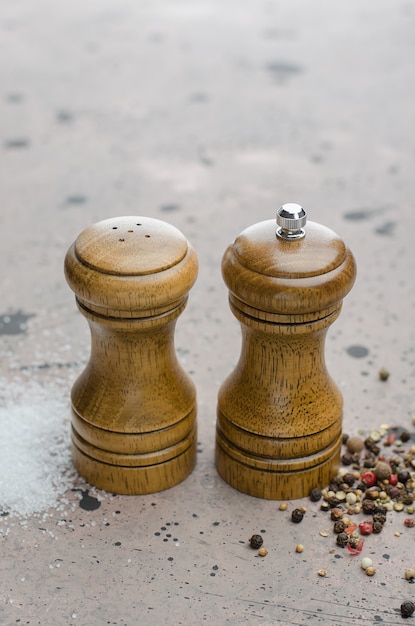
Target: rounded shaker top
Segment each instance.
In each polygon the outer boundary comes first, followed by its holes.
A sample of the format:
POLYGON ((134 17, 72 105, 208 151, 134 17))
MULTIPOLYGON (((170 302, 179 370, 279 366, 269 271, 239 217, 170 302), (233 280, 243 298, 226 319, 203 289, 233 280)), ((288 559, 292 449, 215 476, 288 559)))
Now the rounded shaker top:
POLYGON ((65 272, 68 283, 82 306, 95 312, 114 317, 143 317, 160 314, 177 306, 190 289, 196 279, 198 263, 195 251, 181 232, 174 226, 153 218, 134 216, 122 216, 101 221, 85 229, 70 248, 65 259, 65 272))
POLYGON ((222 260, 222 271, 225 282, 234 297, 232 303, 255 317, 264 318, 263 312, 278 315, 300 316, 306 314, 307 320, 320 318, 326 314, 326 310, 338 304, 353 286, 356 270, 353 255, 336 233, 324 226, 311 222, 306 222, 306 213, 299 204, 283 205, 277 213, 277 223, 279 227, 276 231, 274 220, 266 220, 249 227, 242 232, 228 248, 222 260))

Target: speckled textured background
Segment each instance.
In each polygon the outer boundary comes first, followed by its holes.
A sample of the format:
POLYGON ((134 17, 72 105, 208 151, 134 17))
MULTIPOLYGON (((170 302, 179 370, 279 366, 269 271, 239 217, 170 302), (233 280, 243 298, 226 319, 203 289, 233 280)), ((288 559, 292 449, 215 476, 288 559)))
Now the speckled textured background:
MULTIPOLYGON (((37 384, 39 409, 55 398, 68 403, 71 385, 84 366, 89 355, 89 331, 63 278, 63 255, 78 233, 95 221, 122 214, 146 215, 169 221, 184 232, 199 253, 200 275, 177 327, 176 344, 181 361, 198 389, 199 448, 197 469, 184 483, 164 493, 141 497, 121 497, 99 492, 76 477, 58 506, 24 519, 6 513, 0 519, 0 622, 5 625, 198 624, 400 624, 399 605, 415 588, 402 578, 405 567, 415 566, 415 529, 402 530, 399 514, 391 515, 382 534, 369 537, 365 550, 377 567, 376 577, 366 578, 357 561, 318 532, 331 524, 325 514, 308 501, 306 519, 299 525, 290 524, 290 511, 278 511, 278 503, 259 500, 235 492, 217 476, 213 461, 217 388, 236 363, 240 345, 240 328, 230 313, 219 265, 226 246, 249 224, 273 217, 277 207, 288 201, 302 202, 311 219, 334 229, 355 252, 359 277, 327 339, 327 366, 345 395, 344 430, 353 433, 388 423, 410 428, 415 409, 414 252, 415 64, 415 4, 407 0, 334 3, 327 0, 260 1, 232 0, 55 1, 3 0, 0 4, 0 288, 0 400, 11 394, 30 403, 30 384, 37 384), (262 532, 270 554, 262 560, 246 546, 252 532, 262 532), (386 384, 377 377, 382 365, 392 373, 386 384), (315 573, 322 567, 329 572, 324 580, 315 573), (303 554, 294 553, 297 542, 305 545, 303 554)), ((2 412, 2 433, 11 426, 2 412)), ((69 404, 61 419, 68 424, 69 404)))

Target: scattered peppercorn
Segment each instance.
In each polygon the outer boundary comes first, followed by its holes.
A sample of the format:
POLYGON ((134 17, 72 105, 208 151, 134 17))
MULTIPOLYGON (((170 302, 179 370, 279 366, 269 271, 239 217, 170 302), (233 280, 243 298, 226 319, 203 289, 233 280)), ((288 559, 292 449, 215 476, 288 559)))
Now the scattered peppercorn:
POLYGON ((379 489, 377 486, 373 486, 369 488, 368 488, 365 493, 365 497, 366 499, 377 500, 379 497, 380 490, 379 489))
POLYGON ((279 510, 283 511, 287 510, 288 506, 289 505, 285 502, 282 502, 279 507, 279 510))
POLYGON ((330 516, 332 521, 336 521, 341 520, 342 516, 343 518, 344 513, 343 509, 336 507, 332 509, 331 512, 330 516))
POLYGON ((405 601, 400 605, 401 616, 405 618, 410 617, 412 616, 415 610, 415 604, 411 601, 405 601))
POLYGON ((386 521, 386 515, 385 513, 377 512, 375 514, 374 512, 373 519, 374 523, 377 522, 381 523, 383 525, 386 521))
POLYGON ((362 569, 366 570, 367 568, 372 566, 373 564, 372 560, 368 557, 364 557, 361 562, 361 565, 362 569))
POLYGON ((360 541, 359 537, 351 536, 349 538, 349 544, 351 548, 356 549, 358 548, 360 541))
POLYGON ((389 480, 389 484, 393 486, 397 485, 398 481, 398 476, 396 474, 392 473, 389 477, 388 482, 389 480))
POLYGON ((334 495, 329 498, 328 501, 329 506, 332 508, 338 507, 339 503, 340 505, 340 500, 334 495))
POLYGON ((369 451, 374 455, 375 455, 379 454, 380 450, 380 449, 376 442, 370 437, 369 437, 365 439, 364 444, 368 451, 369 451))
POLYGON ((359 527, 360 533, 363 535, 368 535, 372 533, 373 531, 373 523, 367 520, 365 521, 360 522, 359 527))
POLYGON ((367 576, 371 576, 375 575, 376 571, 376 569, 372 566, 365 568, 365 572, 367 576))
POLYGON ((298 544, 296 547, 295 551, 298 553, 302 553, 304 550, 304 546, 302 544, 298 544))
POLYGON ((255 549, 259 549, 262 545, 263 543, 263 539, 261 535, 257 534, 253 534, 250 539, 249 541, 251 548, 255 549))
POLYGON ((347 466, 352 464, 353 462, 353 455, 348 451, 346 451, 341 457, 341 461, 343 465, 347 466))
POLYGON ((292 511, 291 518, 294 523, 299 523, 303 520, 304 514, 304 513, 301 509, 297 508, 292 511))
POLYGON ((383 529, 383 524, 375 521, 372 526, 372 532, 376 534, 379 534, 383 529))
POLYGON ((381 381, 387 381, 390 375, 389 371, 385 368, 383 367, 379 370, 378 374, 381 381))
POLYGON ((362 509, 365 514, 372 514, 375 512, 376 508, 376 504, 373 500, 363 500, 362 509))
POLYGON ((398 478, 399 482, 404 483, 406 483, 410 478, 410 473, 408 470, 404 469, 398 472, 398 478))
POLYGON ((347 450, 352 454, 361 452, 364 446, 364 442, 361 437, 357 436, 352 436, 347 439, 346 446, 347 450))
POLYGON ((343 475, 343 483, 344 483, 350 487, 356 482, 356 478, 354 474, 350 472, 347 472, 347 473, 343 475))
POLYGON ((401 492, 399 488, 398 487, 390 486, 387 491, 389 496, 393 499, 397 499, 401 494, 401 492))
POLYGON ((348 544, 349 540, 349 536, 346 533, 342 532, 337 535, 336 542, 340 547, 344 547, 348 544))
POLYGON ((377 480, 375 475, 374 473, 369 471, 370 472, 366 472, 361 475, 361 480, 363 484, 367 487, 371 487, 375 485, 377 480))
MULTIPOLYGON (((364 535, 382 532, 388 511, 404 511, 411 517, 415 512, 415 444, 404 450, 403 444, 413 436, 397 426, 384 424, 373 430, 367 438, 343 436, 344 449, 341 459, 343 466, 350 465, 350 469, 342 468, 337 475, 331 479, 327 487, 316 492, 315 500, 311 490, 309 495, 311 501, 318 501, 321 496, 320 510, 329 512, 334 525, 333 529, 336 534, 336 541, 339 546, 345 547, 353 554, 359 554, 363 550, 364 538, 354 531, 359 526, 360 535, 364 535), (373 518, 354 523, 352 516, 362 513, 373 518), (387 454, 387 447, 396 446, 387 454), (397 439, 400 430, 404 438, 397 439), (381 444, 387 446, 381 452, 381 444)), ((407 516, 403 524, 410 527, 415 527, 415 519, 407 516)), ((375 575, 375 568, 369 570, 368 575, 375 575)), ((403 533, 395 532, 395 536, 398 537, 403 533)))
POLYGON ((263 547, 261 547, 258 552, 258 555, 262 557, 265 557, 268 553, 267 549, 263 547))
POLYGON ((374 474, 377 480, 384 480, 389 478, 392 472, 391 473, 391 468, 390 464, 382 461, 378 461, 373 471, 374 474))
POLYGON ((327 570, 323 569, 319 569, 321 570, 318 570, 318 575, 321 577, 325 577, 327 574, 327 570))
POLYGON ((320 500, 322 496, 322 494, 321 489, 317 488, 313 488, 310 492, 309 497, 312 502, 316 502, 320 500))
POLYGON ((411 568, 409 568, 405 570, 405 579, 407 580, 411 580, 415 579, 415 569, 411 568))
POLYGON ((333 529, 336 534, 342 533, 344 532, 346 528, 346 524, 341 520, 339 520, 335 522, 334 527, 333 529))

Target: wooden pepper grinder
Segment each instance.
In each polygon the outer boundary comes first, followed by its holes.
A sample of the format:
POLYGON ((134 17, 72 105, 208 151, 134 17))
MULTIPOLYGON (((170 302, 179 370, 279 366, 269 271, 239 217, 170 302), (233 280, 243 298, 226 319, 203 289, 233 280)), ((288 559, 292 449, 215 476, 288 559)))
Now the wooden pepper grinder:
POLYGON ((194 385, 179 364, 174 347, 174 331, 176 320, 185 308, 189 291, 197 277, 197 259, 195 251, 180 231, 162 221, 145 217, 117 217, 99 222, 83 231, 68 251, 65 261, 65 274, 69 285, 75 293, 78 307, 89 323, 92 343, 89 363, 74 385, 72 391, 72 447, 74 464, 80 474, 96 487, 121 494, 142 494, 156 492, 170 487, 182 481, 193 469, 196 457, 196 397, 194 385))
POLYGON ((273 220, 264 221, 244 230, 226 250, 222 263, 224 281, 229 289, 230 308, 242 327, 242 348, 238 364, 219 390, 217 419, 216 462, 218 471, 222 478, 238 490, 254 496, 271 499, 289 499, 307 496, 312 488, 326 485, 339 468, 342 431, 342 395, 325 368, 324 344, 327 329, 339 315, 344 297, 352 287, 356 274, 354 256, 338 236, 326 227, 306 221, 306 213, 300 205, 290 203, 283 206, 277 212, 277 231, 273 220))

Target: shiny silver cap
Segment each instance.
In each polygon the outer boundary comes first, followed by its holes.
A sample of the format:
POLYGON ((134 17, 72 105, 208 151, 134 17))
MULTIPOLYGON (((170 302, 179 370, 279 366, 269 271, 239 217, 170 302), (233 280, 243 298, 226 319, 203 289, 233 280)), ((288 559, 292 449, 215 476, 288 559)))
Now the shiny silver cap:
POLYGON ((287 240, 297 240, 305 236, 305 232, 303 228, 305 226, 307 217, 306 211, 299 204, 293 203, 286 203, 280 207, 277 211, 276 221, 279 228, 277 228, 276 233, 280 238, 287 240))

